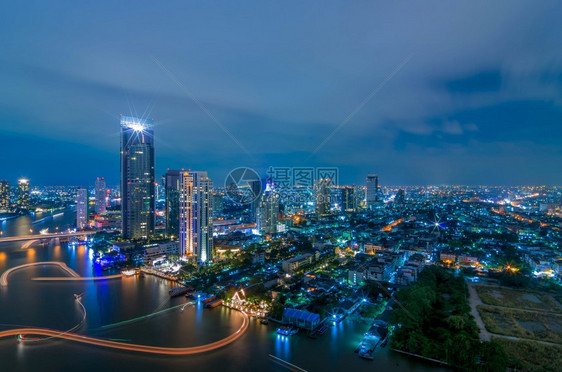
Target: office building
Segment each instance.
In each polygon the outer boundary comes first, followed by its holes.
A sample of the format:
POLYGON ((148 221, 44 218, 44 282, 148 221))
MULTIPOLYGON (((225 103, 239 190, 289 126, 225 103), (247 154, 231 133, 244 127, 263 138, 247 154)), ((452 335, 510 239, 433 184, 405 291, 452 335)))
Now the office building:
POLYGON ((146 239, 154 234, 155 189, 154 166, 154 148, 153 121, 133 117, 121 116, 121 192, 122 236, 126 239, 146 239))
POLYGON ((166 207, 166 236, 169 238, 177 238, 180 233, 179 225, 180 217, 180 170, 172 170, 168 169, 167 173, 164 176, 166 207))
POLYGON ((0 212, 5 212, 9 210, 10 208, 10 192, 9 185, 8 181, 2 180, 0 180, 0 212))
POLYGON ((88 223, 88 192, 86 188, 80 188, 77 190, 76 203, 76 226, 78 230, 84 229, 88 223))
POLYGON ((194 257, 198 262, 203 263, 210 261, 213 257, 213 209, 212 205, 213 199, 213 195, 212 190, 213 184, 204 171, 182 171, 180 179, 179 225, 180 247, 180 254, 194 257))
POLYGON ((103 177, 97 177, 95 183, 95 213, 99 215, 105 214, 106 210, 107 200, 107 192, 105 180, 103 177))
POLYGON ((18 179, 17 200, 17 207, 22 211, 28 211, 30 207, 30 187, 29 180, 25 179, 18 179))
POLYGON ((261 194, 258 200, 257 207, 257 229, 263 234, 273 234, 277 232, 277 227, 279 220, 279 194, 276 189, 274 184, 271 182, 267 182, 265 189, 261 194))
POLYGON ((355 187, 353 186, 343 186, 341 189, 341 207, 342 211, 344 211, 351 212, 356 210, 356 204, 355 187))
POLYGON ((331 192, 330 188, 331 180, 329 179, 319 179, 316 183, 314 188, 315 206, 315 213, 318 215, 324 215, 330 213, 331 201, 331 192))
POLYGON ((376 204, 379 200, 379 194, 378 175, 374 174, 368 174, 366 180, 366 203, 368 209, 372 209, 376 204))

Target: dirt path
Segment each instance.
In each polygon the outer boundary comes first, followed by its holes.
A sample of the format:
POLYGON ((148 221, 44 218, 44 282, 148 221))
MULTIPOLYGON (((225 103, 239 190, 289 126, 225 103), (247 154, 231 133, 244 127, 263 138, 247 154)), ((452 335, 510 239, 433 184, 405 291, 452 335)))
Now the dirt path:
POLYGON ((471 314, 474 318, 479 328, 479 332, 481 341, 490 341, 492 337, 492 333, 487 331, 484 323, 481 318, 480 314, 477 309, 477 306, 484 305, 477 293, 474 286, 471 282, 467 282, 469 293, 469 302, 471 309, 471 314))
MULTIPOLYGON (((474 318, 479 328, 479 332, 481 341, 490 341, 492 337, 504 338, 515 341, 529 341, 551 346, 562 346, 561 344, 545 341, 517 337, 498 334, 487 331, 484 323, 477 309, 478 306, 482 306, 512 310, 516 310, 527 311, 535 313, 546 313, 539 311, 518 309, 507 307, 487 305, 483 304, 472 282, 467 282, 469 293, 469 303, 471 307, 471 314, 474 318)), ((558 313, 551 313, 555 315, 561 315, 558 313)))

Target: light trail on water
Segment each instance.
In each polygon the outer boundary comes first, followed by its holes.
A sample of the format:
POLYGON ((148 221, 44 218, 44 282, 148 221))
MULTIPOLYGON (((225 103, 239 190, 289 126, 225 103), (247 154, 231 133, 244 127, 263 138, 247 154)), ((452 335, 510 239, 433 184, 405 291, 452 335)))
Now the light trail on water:
POLYGON ((114 323, 102 326, 101 328, 103 329, 110 328, 123 325, 150 318, 157 315, 182 307, 181 311, 188 305, 194 304, 194 302, 187 302, 189 303, 177 305, 163 310, 158 311, 148 314, 134 318, 114 323))
POLYGON ((107 340, 73 333, 69 333, 43 328, 24 328, 8 330, 0 332, 0 339, 12 336, 39 335, 68 340, 74 342, 98 346, 113 349, 132 351, 151 354, 172 355, 188 355, 206 352, 223 347, 233 342, 243 335, 247 329, 249 324, 249 316, 242 311, 243 323, 237 331, 230 335, 218 341, 199 346, 174 348, 172 347, 162 347, 136 344, 107 340))

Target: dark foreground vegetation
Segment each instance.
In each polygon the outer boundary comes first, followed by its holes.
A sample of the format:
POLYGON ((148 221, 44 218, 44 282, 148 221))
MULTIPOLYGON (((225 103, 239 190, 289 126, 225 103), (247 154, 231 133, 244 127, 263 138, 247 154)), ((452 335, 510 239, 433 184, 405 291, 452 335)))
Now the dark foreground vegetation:
POLYGON ((408 288, 400 290, 397 295, 398 304, 393 314, 391 321, 395 328, 392 338, 392 347, 405 351, 445 362, 451 366, 462 370, 497 371, 505 371, 508 364, 508 358, 503 345, 495 341, 483 342, 479 341, 478 328, 470 313, 470 307, 467 300, 468 290, 462 275, 456 276, 444 268, 431 266, 423 270, 418 281, 408 288))

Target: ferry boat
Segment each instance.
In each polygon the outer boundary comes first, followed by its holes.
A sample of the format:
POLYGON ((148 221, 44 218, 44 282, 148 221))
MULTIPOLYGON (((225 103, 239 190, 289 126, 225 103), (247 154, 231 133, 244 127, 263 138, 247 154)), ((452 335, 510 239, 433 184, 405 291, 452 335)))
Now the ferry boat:
POLYGON ((170 297, 174 297, 186 294, 189 290, 188 288, 184 287, 178 287, 170 290, 169 289, 169 293, 170 297))
POLYGON ((216 300, 216 296, 212 295, 214 296, 211 296, 207 298, 204 301, 203 299, 203 304, 207 304, 215 300, 216 300))
POLYGON ((223 302, 222 299, 215 299, 215 300, 206 304, 205 303, 205 307, 209 308, 213 308, 222 305, 223 302))
POLYGON ((288 326, 282 326, 277 329, 277 333, 280 335, 286 336, 290 336, 294 335, 298 333, 299 329, 294 327, 288 326))

